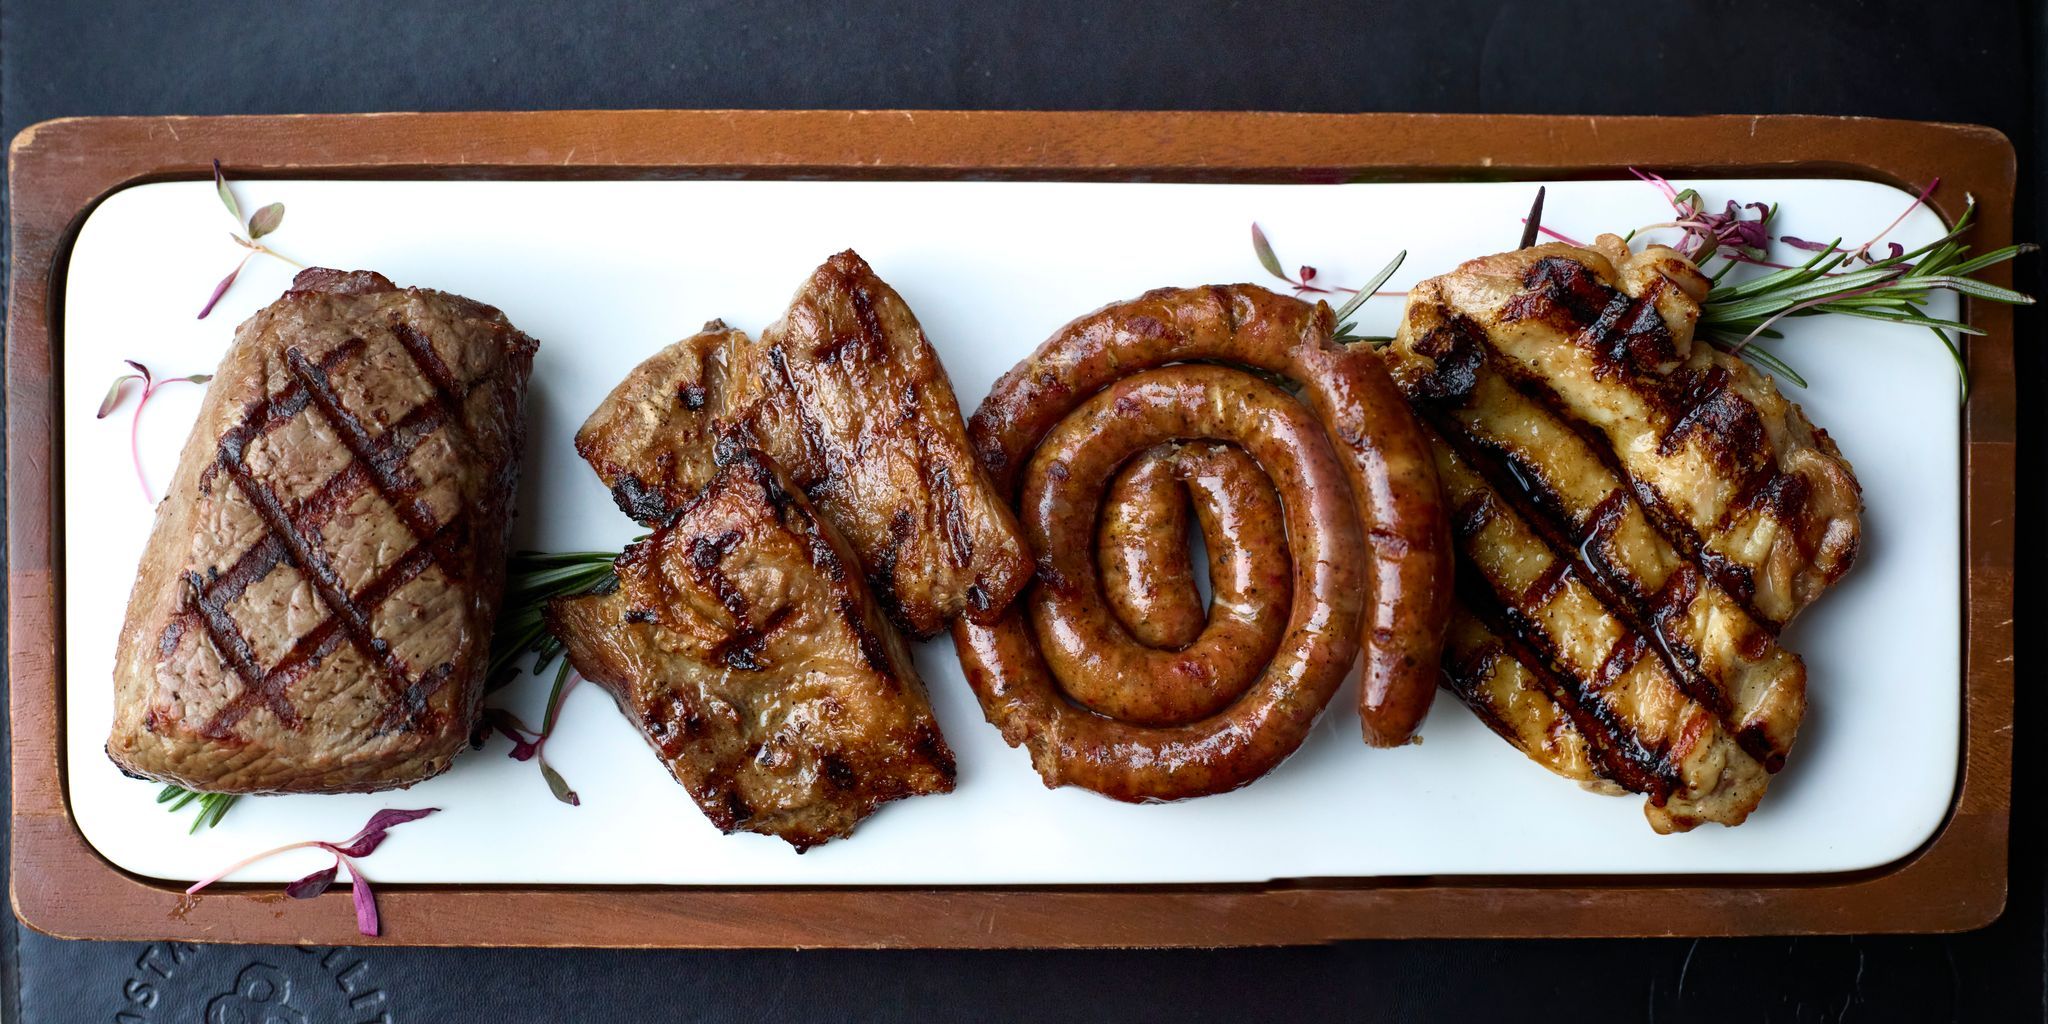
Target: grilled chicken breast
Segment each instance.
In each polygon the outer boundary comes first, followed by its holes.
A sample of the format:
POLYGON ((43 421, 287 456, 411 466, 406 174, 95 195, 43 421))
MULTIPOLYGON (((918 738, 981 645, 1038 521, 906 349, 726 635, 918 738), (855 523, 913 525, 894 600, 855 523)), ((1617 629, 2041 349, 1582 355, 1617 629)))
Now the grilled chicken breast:
POLYGON ((1588 248, 1550 244, 1473 261, 1413 288, 1398 336, 1384 352, 1395 377, 1431 433, 1462 559, 1458 613, 1444 659, 1448 685, 1493 728, 1553 771, 1606 790, 1616 786, 1649 796, 1646 812, 1659 832, 1745 820, 1789 752, 1805 710, 1805 666, 1776 640, 1782 625, 1842 577, 1854 559, 1860 535, 1860 491, 1836 445, 1748 364, 1691 338, 1709 283, 1690 262, 1661 246, 1634 253, 1612 235, 1588 248))
POLYGON ((999 614, 1030 579, 1033 567, 1011 511, 998 497, 968 445, 958 403, 938 357, 906 303, 857 254, 847 250, 816 269, 785 315, 755 340, 718 322, 653 356, 629 375, 578 431, 577 446, 629 514, 650 526, 662 522, 706 484, 725 453, 749 448, 766 453, 847 539, 891 617, 913 637, 929 637, 962 612, 981 620, 999 614))
POLYGON ((734 452, 701 493, 660 529, 618 558, 616 591, 552 602, 548 621, 578 672, 607 689, 710 820, 722 831, 744 830, 778 836, 801 850, 843 836, 885 801, 952 790, 956 770, 909 654, 864 585, 847 545, 763 455, 734 452))
POLYGON ((369 791, 407 786, 444 771, 469 737, 479 706, 491 630, 502 583, 528 376, 537 345, 491 307, 438 291, 398 288, 378 274, 314 269, 301 272, 284 296, 243 324, 216 374, 155 522, 131 597, 115 666, 116 716, 106 750, 123 771, 203 791, 237 793, 369 791))

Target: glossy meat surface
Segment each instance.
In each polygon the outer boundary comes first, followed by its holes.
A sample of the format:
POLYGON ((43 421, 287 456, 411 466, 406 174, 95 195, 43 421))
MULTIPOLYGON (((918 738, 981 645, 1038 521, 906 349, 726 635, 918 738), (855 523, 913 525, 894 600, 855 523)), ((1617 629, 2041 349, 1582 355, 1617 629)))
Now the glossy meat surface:
POLYGON ((727 452, 750 448, 766 453, 847 539, 891 616, 912 636, 928 638, 959 614, 986 618, 1002 611, 1029 580, 1032 569, 1013 516, 995 493, 969 447, 959 407, 942 365, 907 304, 855 252, 832 256, 799 290, 786 314, 755 340, 717 323, 649 359, 615 390, 578 433, 577 445, 630 515, 653 525, 691 498, 727 452))
POLYGON ((1833 443, 1750 366, 1691 338, 1708 283, 1688 261, 1658 246, 1636 255, 1607 235, 1592 250, 1553 244, 1476 260, 1413 288, 1400 333, 1384 353, 1395 378, 1429 428, 1460 548, 1459 611, 1445 658, 1447 682, 1490 726, 1552 770, 1587 783, 1601 779, 1650 796, 1646 811, 1659 832, 1744 820, 1790 752, 1805 710, 1805 665, 1776 639, 1779 627, 1848 571, 1860 537, 1860 499, 1854 479, 1833 443))
POLYGON ((375 273, 303 271, 285 295, 242 325, 215 376, 156 519, 131 598, 115 667, 116 715, 107 752, 124 771, 204 791, 238 793, 367 791, 407 786, 442 772, 466 742, 476 718, 503 573, 527 379, 536 345, 493 308, 445 293, 396 287, 375 273))
POLYGON ((619 585, 611 593, 557 600, 550 606, 549 622, 578 672, 607 689, 708 818, 724 832, 751 831, 780 837, 800 850, 844 836, 885 801, 952 790, 955 768, 908 652, 859 577, 849 548, 763 456, 739 452, 671 522, 621 556, 615 565, 619 585))

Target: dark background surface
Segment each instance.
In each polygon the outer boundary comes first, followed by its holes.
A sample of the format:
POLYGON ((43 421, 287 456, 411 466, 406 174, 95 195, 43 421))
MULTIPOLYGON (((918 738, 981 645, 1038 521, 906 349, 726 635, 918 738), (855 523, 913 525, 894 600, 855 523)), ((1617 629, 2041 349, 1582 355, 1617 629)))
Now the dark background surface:
MULTIPOLYGON (((2040 8, 2020 3, 1415 4, 1266 3, 810 5, 788 2, 579 5, 532 3, 68 3, 0 0, 0 134, 60 115, 261 113, 610 107, 1166 108, 1606 114, 1823 113, 1978 122, 2006 132, 2020 152, 2020 236, 2047 239, 2038 189, 2044 154, 2040 8)), ((2018 757, 2010 910, 1989 930, 1949 937, 1533 942, 1374 942, 1262 951, 680 953, 199 948, 53 941, 0 918, 0 1011, 14 1021, 200 1020, 207 1002, 259 962, 287 977, 314 1020, 704 1020, 1150 1020, 1574 1018, 1589 1020, 1837 1021, 2042 1020, 2044 1012, 2041 696, 2036 687, 2038 587, 2021 575, 2018 757)), ((2025 400, 2043 378, 2039 316, 2022 316, 2022 562, 2037 565, 2039 404, 2025 400)), ((2044 293, 2039 259, 2019 271, 2028 290, 2044 293)))

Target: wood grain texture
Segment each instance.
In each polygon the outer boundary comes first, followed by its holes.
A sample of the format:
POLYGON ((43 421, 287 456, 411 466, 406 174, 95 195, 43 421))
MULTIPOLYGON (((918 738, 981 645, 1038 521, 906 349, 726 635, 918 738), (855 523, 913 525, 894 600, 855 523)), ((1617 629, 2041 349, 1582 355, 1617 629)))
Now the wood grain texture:
MULTIPOLYGON (((1613 176, 1633 164, 1677 175, 1844 176, 1914 188, 1938 174, 1945 186, 1933 205, 1952 221, 1966 192, 1980 200, 1979 251, 2010 242, 2015 171, 2012 145, 1996 131, 1972 126, 1821 117, 1593 118, 1493 116, 1144 113, 635 111, 57 120, 25 129, 9 148, 13 260, 6 344, 13 908, 30 927, 64 937, 315 944, 361 943, 340 891, 321 906, 281 905, 273 886, 192 897, 113 867, 94 852, 70 820, 64 790, 58 401, 62 278, 74 231, 98 200, 130 183, 204 177, 217 156, 233 176, 523 179, 835 176, 910 179, 937 177, 1222 181, 1473 180, 1613 176)), ((1965 416, 1964 764, 1951 817, 1914 855, 1874 871, 1829 876, 1305 879, 1260 886, 910 889, 388 886, 380 894, 387 943, 426 945, 737 947, 1205 946, 1304 943, 1363 937, 1781 934, 1966 930, 1992 921, 2004 907, 2012 761, 2015 406, 2011 310, 1972 302, 1967 313, 1988 335, 1967 342, 1975 389, 1965 416)))

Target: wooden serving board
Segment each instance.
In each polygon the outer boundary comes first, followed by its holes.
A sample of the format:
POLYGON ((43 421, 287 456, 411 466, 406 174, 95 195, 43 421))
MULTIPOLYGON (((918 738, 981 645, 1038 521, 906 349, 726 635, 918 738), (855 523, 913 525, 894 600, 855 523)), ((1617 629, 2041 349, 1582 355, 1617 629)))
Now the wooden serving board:
MULTIPOLYGON (((26 130, 12 147, 15 261, 8 341, 12 724, 14 729, 14 901, 29 925, 70 936, 327 943, 359 941, 344 907, 280 905, 273 885, 184 899, 175 885, 132 876, 101 857, 82 834, 66 798, 61 379, 64 278, 80 223, 109 194, 140 181, 201 178, 215 156, 239 179, 960 178, 1293 182, 1609 177, 1631 163, 1696 176, 1863 178, 1908 189, 1938 174, 1946 180, 1935 205, 1952 220, 1966 192, 1979 197, 1981 222, 1970 241, 1986 249, 2009 241, 2013 172, 2010 145, 1990 131, 1953 126, 1806 118, 1594 119, 1294 115, 636 112, 61 121, 26 130)), ((1667 934, 1964 929, 1989 920, 2003 905, 2010 765, 2013 393, 2009 310, 1994 306, 1969 311, 1988 333, 1968 351, 1977 388, 1964 418, 1963 755, 1954 804, 1941 829, 1914 853, 1874 869, 1833 875, 1353 878, 1221 886, 848 887, 380 886, 389 941, 426 944, 779 945, 1214 945, 1413 935, 1667 934)))

